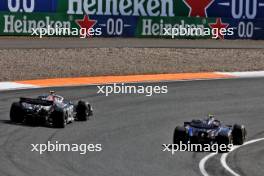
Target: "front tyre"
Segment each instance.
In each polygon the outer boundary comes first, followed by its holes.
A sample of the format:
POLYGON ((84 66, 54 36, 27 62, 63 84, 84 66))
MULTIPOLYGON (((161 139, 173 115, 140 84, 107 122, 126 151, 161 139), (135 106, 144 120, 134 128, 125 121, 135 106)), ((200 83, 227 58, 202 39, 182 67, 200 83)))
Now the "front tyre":
POLYGON ((24 112, 20 103, 18 102, 16 102, 11 105, 10 114, 10 120, 13 122, 18 123, 22 123, 24 120, 24 112))

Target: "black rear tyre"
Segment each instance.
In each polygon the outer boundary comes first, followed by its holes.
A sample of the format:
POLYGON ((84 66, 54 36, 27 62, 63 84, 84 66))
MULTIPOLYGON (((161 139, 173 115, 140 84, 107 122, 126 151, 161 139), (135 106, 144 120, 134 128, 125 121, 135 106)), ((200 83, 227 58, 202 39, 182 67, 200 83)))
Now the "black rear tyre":
POLYGON ((186 129, 183 127, 177 126, 174 131, 173 140, 173 144, 180 144, 180 142, 184 143, 185 145, 188 141, 188 135, 186 129))
POLYGON ((239 125, 235 124, 233 127, 232 135, 233 137, 233 144, 236 145, 243 145, 244 141, 245 141, 246 131, 243 125, 239 125))
POLYGON ((51 117, 52 115, 53 126, 56 128, 65 128, 66 124, 66 120, 64 111, 61 109, 55 109, 52 114, 51 117))
POLYGON ((11 121, 16 123, 20 123, 24 121, 24 112, 22 108, 20 103, 18 102, 16 102, 11 105, 10 114, 10 119, 11 121))
POLYGON ((76 119, 80 121, 87 121, 88 117, 92 115, 92 112, 90 104, 83 101, 79 101, 76 108, 76 119))

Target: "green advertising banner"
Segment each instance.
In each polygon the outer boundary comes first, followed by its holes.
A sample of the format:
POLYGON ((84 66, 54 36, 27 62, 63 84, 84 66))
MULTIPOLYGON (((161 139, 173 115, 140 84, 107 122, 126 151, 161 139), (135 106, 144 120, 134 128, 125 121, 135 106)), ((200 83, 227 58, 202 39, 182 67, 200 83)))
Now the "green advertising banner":
MULTIPOLYGON (((83 29, 95 28, 99 30, 100 36, 105 37, 151 37, 196 39, 203 38, 211 38, 216 35, 226 39, 264 39, 264 11, 261 7, 251 6, 242 0, 239 8, 235 8, 237 4, 231 1, 228 7, 223 7, 223 3, 218 3, 212 0, 205 1, 189 0, 0 0, 0 35, 9 36, 30 36, 34 30, 48 27, 52 28, 83 29), (228 31, 229 35, 225 36, 219 35, 219 31, 212 31, 213 28, 220 30, 233 29, 233 31, 228 31), (188 30, 186 35, 176 35, 176 28, 186 28, 188 30), (193 32, 192 28, 196 28, 197 34, 193 32), (221 14, 219 17, 215 14, 221 14)), ((72 33, 60 36, 79 36, 72 33)))

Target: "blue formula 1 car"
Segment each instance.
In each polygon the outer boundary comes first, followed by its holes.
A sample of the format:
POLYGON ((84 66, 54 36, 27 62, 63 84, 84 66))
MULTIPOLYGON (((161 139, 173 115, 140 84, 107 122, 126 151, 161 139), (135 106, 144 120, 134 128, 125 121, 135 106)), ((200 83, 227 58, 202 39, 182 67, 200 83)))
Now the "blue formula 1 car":
POLYGON ((214 116, 210 115, 207 119, 203 120, 193 120, 190 122, 184 122, 184 126, 177 126, 174 131, 173 142, 175 144, 183 143, 187 143, 189 142, 195 144, 213 144, 215 143, 220 145, 223 144, 227 145, 230 144, 237 145, 241 145, 244 143, 246 136, 246 130, 244 126, 245 125, 223 125, 220 121, 215 119, 214 116))

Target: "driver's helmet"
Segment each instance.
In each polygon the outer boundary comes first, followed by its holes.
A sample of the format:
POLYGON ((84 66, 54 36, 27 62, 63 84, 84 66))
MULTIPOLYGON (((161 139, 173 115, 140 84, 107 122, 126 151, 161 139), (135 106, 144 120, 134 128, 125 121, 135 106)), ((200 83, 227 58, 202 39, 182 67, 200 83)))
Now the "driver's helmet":
POLYGON ((210 114, 208 114, 208 120, 207 118, 208 124, 212 124, 215 120, 214 115, 210 114))
POLYGON ((55 101, 55 92, 54 91, 50 91, 50 93, 47 97, 46 99, 50 101, 55 101))

